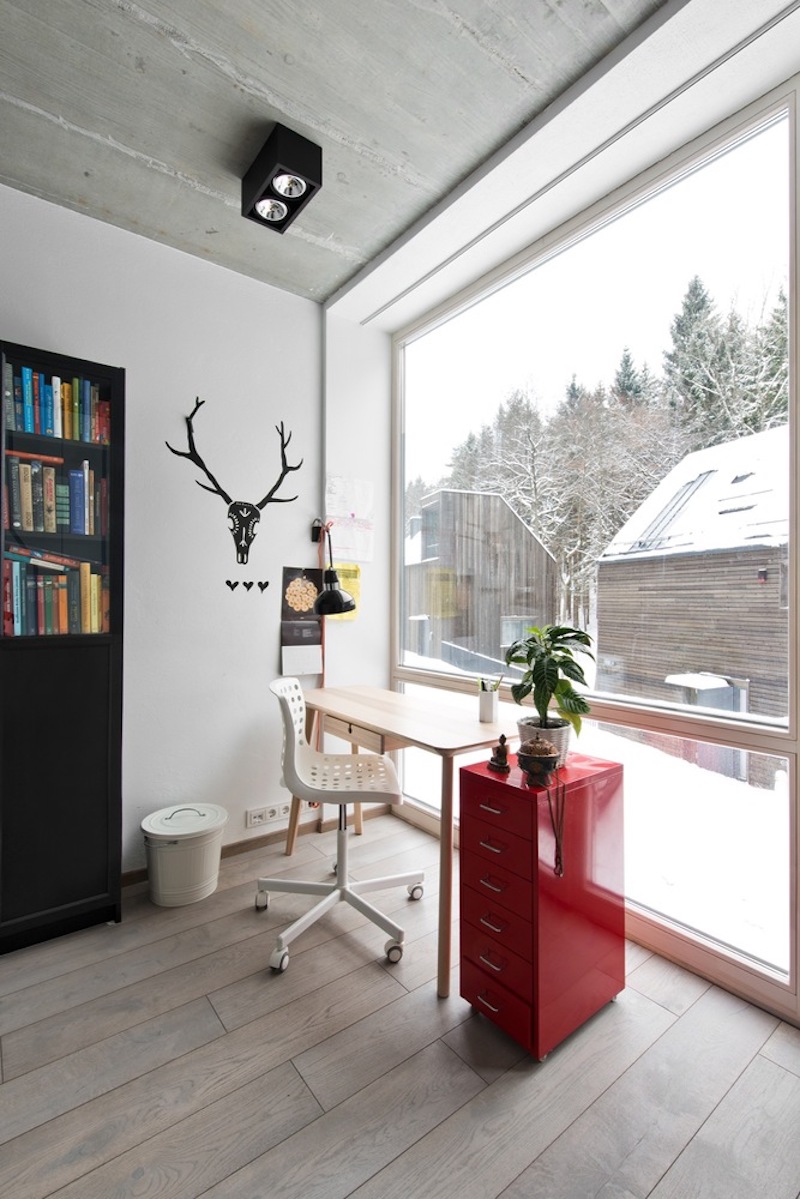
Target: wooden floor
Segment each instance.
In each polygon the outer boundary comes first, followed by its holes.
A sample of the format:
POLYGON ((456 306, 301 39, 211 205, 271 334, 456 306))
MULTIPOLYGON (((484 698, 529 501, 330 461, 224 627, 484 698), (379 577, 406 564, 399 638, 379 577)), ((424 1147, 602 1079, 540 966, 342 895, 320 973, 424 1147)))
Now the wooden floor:
POLYGON ((459 998, 456 966, 449 1000, 435 996, 438 843, 392 816, 366 821, 364 835, 351 841, 352 873, 364 877, 425 865, 426 897, 410 903, 404 889, 372 897, 406 923, 406 947, 403 962, 391 967, 383 957, 384 934, 343 905, 296 941, 287 973, 274 975, 265 967, 278 928, 313 902, 305 897, 276 895, 267 913, 254 911, 255 879, 262 873, 327 878, 335 834, 303 836, 291 860, 277 847, 224 859, 217 893, 197 905, 157 909, 141 886, 126 896, 124 920, 0 958, 0 1196, 16 1199, 104 1199, 212 1196, 216 1199, 345 1199, 494 1199, 640 1199, 796 1199, 800 1193, 800 1031, 631 944, 626 991, 541 1063, 534 1062, 459 998))

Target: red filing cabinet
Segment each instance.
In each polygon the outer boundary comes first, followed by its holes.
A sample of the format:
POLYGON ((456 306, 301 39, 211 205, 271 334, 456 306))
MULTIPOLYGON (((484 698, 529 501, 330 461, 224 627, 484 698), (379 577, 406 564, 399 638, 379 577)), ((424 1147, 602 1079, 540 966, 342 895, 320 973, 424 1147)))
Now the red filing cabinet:
POLYGON ((493 773, 484 762, 460 769, 461 995, 540 1060, 624 988, 623 766, 572 752, 548 788, 530 785, 511 754, 509 774, 493 773))

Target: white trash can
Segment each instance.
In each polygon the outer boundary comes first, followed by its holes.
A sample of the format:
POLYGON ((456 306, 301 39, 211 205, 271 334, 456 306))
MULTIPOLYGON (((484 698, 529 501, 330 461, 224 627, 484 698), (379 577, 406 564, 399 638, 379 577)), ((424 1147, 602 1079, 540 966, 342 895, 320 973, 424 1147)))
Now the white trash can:
POLYGON ((193 805, 176 805, 156 811, 142 820, 141 826, 144 836, 151 901, 160 906, 179 906, 195 902, 213 893, 217 886, 223 833, 228 817, 227 810, 215 804, 201 803, 193 805))

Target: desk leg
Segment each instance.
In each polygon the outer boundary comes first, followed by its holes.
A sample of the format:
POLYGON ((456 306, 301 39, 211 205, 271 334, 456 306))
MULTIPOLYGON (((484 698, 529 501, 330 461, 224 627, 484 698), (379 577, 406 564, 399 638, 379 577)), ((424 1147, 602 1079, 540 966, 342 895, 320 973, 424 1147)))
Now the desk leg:
POLYGON ((450 995, 450 971, 452 904, 452 870, 454 846, 453 813, 453 785, 454 757, 442 755, 442 764, 440 847, 440 880, 438 946, 438 995, 443 998, 450 995))

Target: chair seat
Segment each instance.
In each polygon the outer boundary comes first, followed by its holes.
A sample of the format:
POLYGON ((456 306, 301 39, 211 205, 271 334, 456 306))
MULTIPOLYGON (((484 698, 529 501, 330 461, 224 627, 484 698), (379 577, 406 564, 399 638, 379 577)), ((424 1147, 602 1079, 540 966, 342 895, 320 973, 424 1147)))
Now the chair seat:
POLYGON ((298 747, 295 765, 298 777, 308 790, 299 797, 316 802, 346 803, 365 801, 400 803, 402 798, 399 781, 393 764, 387 757, 371 754, 332 754, 316 752, 305 747, 298 747))

